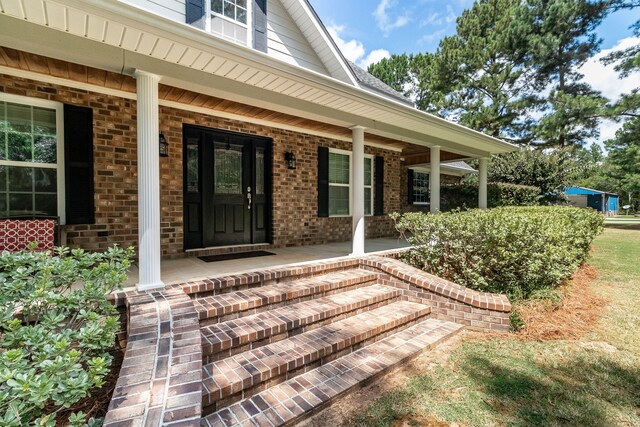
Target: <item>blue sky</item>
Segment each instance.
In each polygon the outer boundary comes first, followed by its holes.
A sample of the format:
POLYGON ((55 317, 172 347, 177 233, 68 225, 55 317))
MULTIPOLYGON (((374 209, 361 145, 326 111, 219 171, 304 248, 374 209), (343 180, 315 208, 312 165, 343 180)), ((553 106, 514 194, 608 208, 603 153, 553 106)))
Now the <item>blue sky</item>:
MULTIPOLYGON (((431 52, 436 49, 441 38, 455 33, 455 21, 462 11, 474 4, 472 0, 310 0, 312 5, 346 57, 364 67, 392 54, 426 52, 431 52)), ((603 39, 601 53, 586 63, 581 69, 586 81, 610 99, 616 100, 620 95, 640 86, 640 74, 633 75, 626 79, 620 79, 612 67, 606 67, 600 63, 598 59, 614 49, 630 46, 640 41, 631 37, 632 33, 628 27, 640 18, 640 8, 630 11, 626 10, 609 15, 597 30, 599 37, 603 39)), ((606 121, 601 124, 601 136, 599 142, 613 137, 620 124, 606 121)))

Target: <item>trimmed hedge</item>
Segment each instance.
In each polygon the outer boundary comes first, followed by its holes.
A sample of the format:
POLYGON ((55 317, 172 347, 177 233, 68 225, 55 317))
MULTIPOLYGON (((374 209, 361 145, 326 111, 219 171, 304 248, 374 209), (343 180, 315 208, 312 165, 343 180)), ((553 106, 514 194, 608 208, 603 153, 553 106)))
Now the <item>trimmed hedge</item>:
MULTIPOLYGON (((487 187, 487 203, 490 208, 502 206, 533 206, 539 204, 541 197, 541 190, 537 187, 504 183, 489 183, 487 187)), ((477 184, 472 184, 463 183, 447 185, 441 187, 441 205, 442 211, 449 211, 458 208, 474 208, 478 206, 478 188, 477 184)))
POLYGON ((456 211, 434 215, 420 213, 392 214, 397 229, 415 248, 405 253, 404 261, 430 273, 476 290, 506 294, 513 298, 526 298, 534 291, 555 287, 572 274, 586 258, 591 242, 603 229, 604 218, 595 211, 579 208, 552 206, 538 207, 503 207, 487 210, 456 211))

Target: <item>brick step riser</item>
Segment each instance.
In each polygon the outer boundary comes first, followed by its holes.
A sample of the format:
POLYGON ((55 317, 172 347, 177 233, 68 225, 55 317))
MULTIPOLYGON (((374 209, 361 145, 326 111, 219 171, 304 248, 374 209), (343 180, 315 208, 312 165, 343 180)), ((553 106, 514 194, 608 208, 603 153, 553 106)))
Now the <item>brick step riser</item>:
POLYGON ((203 327, 214 324, 237 319, 259 313, 282 307, 291 305, 302 302, 337 294, 341 292, 358 289, 378 283, 376 279, 363 282, 347 284, 340 283, 333 285, 330 289, 307 295, 266 304, 253 308, 222 315, 205 318, 200 320, 200 326, 203 327))
POLYGON ((352 270, 358 268, 357 266, 352 266, 350 267, 332 268, 324 270, 318 271, 312 274, 304 274, 292 275, 280 278, 259 281, 255 281, 239 284, 228 284, 210 291, 198 292, 191 292, 185 291, 193 299, 230 293, 238 291, 252 289, 286 283, 290 283, 298 280, 311 279, 311 278, 339 272, 352 270))
POLYGON ((203 364, 212 363, 225 358, 266 345, 280 341, 327 325, 359 314, 365 312, 370 311, 397 301, 405 300, 402 295, 397 295, 364 305, 349 311, 341 312, 335 315, 317 320, 298 327, 280 331, 276 334, 244 344, 234 343, 232 348, 226 349, 219 352, 209 353, 203 347, 203 364))
POLYGON ((370 333, 366 334, 364 338, 359 340, 354 339, 344 348, 338 351, 337 348, 332 348, 326 355, 322 351, 322 356, 318 359, 306 361, 307 357, 305 357, 305 361, 303 366, 291 369, 287 366, 283 372, 228 396, 207 405, 205 396, 203 395, 202 415, 206 416, 234 403, 252 396, 272 386, 283 382, 328 363, 396 333, 408 328, 429 317, 429 310, 424 310, 426 311, 407 321, 394 321, 392 326, 388 329, 379 333, 375 330, 370 333))
POLYGON ((294 426, 304 420, 316 414, 322 410, 330 406, 338 400, 365 387, 386 374, 393 371, 402 365, 414 359, 426 351, 432 350, 441 343, 449 339, 460 332, 457 331, 443 337, 421 350, 404 358, 395 364, 383 370, 364 380, 359 382, 354 386, 339 394, 331 398, 325 402, 306 411, 299 416, 277 427, 289 427, 294 426))

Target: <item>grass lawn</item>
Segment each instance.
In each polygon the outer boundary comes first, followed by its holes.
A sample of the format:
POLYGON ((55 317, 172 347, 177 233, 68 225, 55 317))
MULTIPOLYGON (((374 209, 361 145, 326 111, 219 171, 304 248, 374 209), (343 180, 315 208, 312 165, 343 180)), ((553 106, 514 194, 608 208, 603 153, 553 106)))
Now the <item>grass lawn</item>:
POLYGON ((640 229, 608 228, 596 240, 589 264, 598 271, 598 277, 582 284, 586 291, 607 299, 608 303, 602 307, 602 317, 578 340, 530 340, 514 336, 486 336, 471 334, 451 355, 447 362, 414 377, 406 384, 383 394, 363 411, 347 420, 346 426, 590 426, 640 426, 640 229))

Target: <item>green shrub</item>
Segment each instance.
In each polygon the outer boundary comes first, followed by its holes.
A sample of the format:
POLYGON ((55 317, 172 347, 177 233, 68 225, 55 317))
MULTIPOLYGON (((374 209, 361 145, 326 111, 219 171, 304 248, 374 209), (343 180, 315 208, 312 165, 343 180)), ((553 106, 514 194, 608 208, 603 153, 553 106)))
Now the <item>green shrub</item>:
MULTIPOLYGON (((541 190, 537 187, 504 183, 489 183, 487 187, 487 201, 488 207, 509 206, 533 206, 539 204, 541 197, 541 190)), ((441 203, 442 211, 449 211, 458 208, 476 208, 478 205, 478 185, 469 183, 456 184, 446 185, 441 187, 441 203)))
POLYGON ((476 290, 503 293, 513 298, 526 298, 537 290, 553 288, 575 271, 586 258, 591 242, 603 228, 603 216, 591 210, 568 207, 504 207, 486 210, 457 211, 435 215, 420 213, 392 214, 397 228, 415 248, 405 254, 405 262, 436 275, 476 290))
MULTIPOLYGON (((104 253, 92 253, 64 248, 56 248, 53 255, 48 252, 23 251, 15 253, 3 252, 0 256, 0 426, 55 426, 57 413, 88 396, 92 388, 101 386, 111 364, 110 352, 114 347, 116 333, 120 327, 115 307, 106 299, 107 294, 121 287, 130 266, 133 249, 112 248, 104 253)), ((86 421, 83 413, 71 414, 67 425, 84 425, 86 421)), ((89 425, 95 424, 95 420, 89 420, 89 425)))

